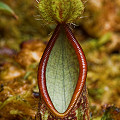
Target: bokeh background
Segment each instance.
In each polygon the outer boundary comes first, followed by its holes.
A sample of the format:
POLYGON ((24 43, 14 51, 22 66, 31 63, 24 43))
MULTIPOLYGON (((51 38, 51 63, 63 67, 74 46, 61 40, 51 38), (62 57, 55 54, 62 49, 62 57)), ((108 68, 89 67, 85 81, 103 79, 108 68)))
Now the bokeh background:
MULTIPOLYGON (((45 21, 41 20, 39 14, 37 6, 37 2, 34 0, 18 0, 20 1, 12 0, 0 0, 10 6, 18 17, 16 20, 13 15, 3 11, 0 11, 0 120, 31 120, 35 119, 35 115, 37 114, 39 101, 38 95, 37 76, 37 69, 39 61, 55 27, 55 25, 45 23, 45 21)), ((87 58, 88 68, 87 82, 89 103, 90 103, 90 111, 91 119, 96 120, 106 120, 108 117, 115 120, 119 120, 120 116, 120 52, 120 0, 87 0, 89 1, 82 0, 85 5, 85 10, 81 18, 74 23, 70 25, 72 30, 83 49, 87 58)))

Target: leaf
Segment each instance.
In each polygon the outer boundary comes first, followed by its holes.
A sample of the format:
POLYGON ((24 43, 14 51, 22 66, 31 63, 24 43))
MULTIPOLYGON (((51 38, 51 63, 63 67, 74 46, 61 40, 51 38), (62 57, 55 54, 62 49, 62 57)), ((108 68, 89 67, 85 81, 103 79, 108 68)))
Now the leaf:
POLYGON ((6 4, 2 2, 0 2, 0 10, 5 11, 11 14, 17 19, 18 18, 12 9, 6 4))
MULTIPOLYGON (((77 83, 78 83, 79 75, 81 69, 79 69, 79 61, 77 55, 73 46, 68 39, 64 29, 61 26, 61 29, 54 45, 52 49, 48 49, 49 47, 46 48, 49 50, 51 50, 47 63, 45 75, 46 77, 45 82, 47 89, 47 91, 54 107, 59 113, 63 113, 66 112, 69 107, 72 97, 76 100, 74 107, 72 109, 68 115, 64 116, 64 119, 69 120, 89 120, 88 102, 87 97, 86 85, 84 83, 84 85, 78 99, 74 98, 73 96, 77 83)), ((40 111, 38 111, 40 114, 41 118, 38 119, 45 120, 57 120, 59 117, 56 115, 54 115, 50 114, 50 112, 49 107, 46 107, 46 106, 42 97, 41 96, 40 104, 39 109, 40 107, 40 111)), ((60 120, 63 120, 61 117, 60 120)), ((48 46, 50 45, 49 43, 48 46)), ((44 54, 43 57, 44 59, 44 54)), ((38 86, 41 87, 43 86, 38 86)))
POLYGON ((26 79, 31 75, 32 71, 28 71, 28 73, 27 71, 24 77, 24 79, 26 79))
POLYGON ((66 35, 63 30, 60 34, 50 54, 46 69, 46 83, 47 89, 53 104, 56 109, 59 113, 64 113, 68 107, 68 106, 70 102, 76 86, 79 75, 79 63, 77 57, 77 56, 74 49, 67 38, 66 35))
POLYGON ((113 34, 109 32, 105 34, 99 39, 98 44, 100 46, 104 45, 105 44, 110 41, 110 39, 112 35, 113 34))
POLYGON ((70 23, 74 22, 77 18, 81 17, 81 15, 84 9, 84 6, 81 0, 40 0, 38 6, 40 13, 41 18, 47 22, 50 23, 59 23, 57 22, 61 23, 65 22, 66 23, 70 23))
POLYGON ((84 9, 84 6, 82 2, 80 1, 82 0, 71 0, 71 5, 68 18, 67 21, 68 23, 72 23, 72 22, 76 21, 76 19, 80 18, 84 9))
POLYGON ((51 10, 55 20, 61 23, 65 21, 68 15, 70 10, 71 2, 68 0, 51 0, 50 3, 52 9, 51 10))
POLYGON ((42 19, 46 21, 52 23, 56 21, 52 18, 52 14, 50 8, 49 1, 47 0, 41 0, 39 4, 38 5, 40 13, 41 20, 42 19))

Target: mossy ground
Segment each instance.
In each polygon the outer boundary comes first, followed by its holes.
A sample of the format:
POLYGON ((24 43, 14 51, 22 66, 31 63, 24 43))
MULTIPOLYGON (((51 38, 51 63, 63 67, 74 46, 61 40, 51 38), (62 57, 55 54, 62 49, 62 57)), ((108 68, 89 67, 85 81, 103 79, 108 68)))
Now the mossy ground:
MULTIPOLYGON (((34 97, 37 91, 38 93, 37 80, 37 69, 39 61, 44 50, 47 42, 49 40, 51 31, 53 31, 54 25, 48 25, 43 22, 39 20, 39 13, 36 7, 35 1, 28 1, 30 0, 22 1, 9 0, 5 2, 11 6, 19 18, 20 19, 16 20, 10 16, 0 12, 0 120, 11 120, 15 119, 20 120, 29 120, 34 119, 38 109, 39 98, 34 97)), ((119 6, 120 4, 117 0, 114 2, 103 0, 98 3, 94 2, 88 2, 85 12, 83 15, 88 17, 78 20, 76 24, 78 24, 73 31, 76 37, 79 41, 82 46, 86 56, 88 64, 88 69, 87 82, 89 97, 90 107, 90 111, 93 119, 100 120, 102 117, 102 120, 118 120, 117 115, 119 118, 119 110, 115 118, 113 114, 116 114, 116 110, 117 108, 113 109, 110 105, 114 105, 120 108, 120 88, 119 90, 120 82, 120 36, 119 32, 120 28, 119 22, 120 18, 119 11, 120 7, 119 6), (108 116, 109 110, 113 116, 108 116), (104 115, 105 109, 106 111, 104 115), (109 107, 103 107, 108 106, 109 107)))

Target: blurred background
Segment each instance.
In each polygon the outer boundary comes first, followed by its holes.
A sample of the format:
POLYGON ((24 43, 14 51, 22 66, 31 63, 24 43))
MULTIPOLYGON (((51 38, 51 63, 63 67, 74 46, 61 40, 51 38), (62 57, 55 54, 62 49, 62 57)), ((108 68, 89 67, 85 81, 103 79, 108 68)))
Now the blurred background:
MULTIPOLYGON (((39 100, 38 96, 37 75, 37 69, 39 61, 55 27, 55 25, 47 24, 40 19, 36 0, 18 0, 20 1, 12 0, 1 0, 0 2, 7 4, 14 12, 9 12, 0 8, 0 120, 34 120, 37 113, 39 100)), ((87 0, 89 1, 82 0, 85 5, 85 10, 81 18, 76 21, 76 23, 70 25, 77 39, 81 45, 85 53, 87 59, 88 67, 87 84, 88 90, 88 94, 90 105, 90 111, 91 119, 96 120, 105 120, 108 118, 112 118, 109 120, 119 120, 120 116, 120 0, 87 0)))

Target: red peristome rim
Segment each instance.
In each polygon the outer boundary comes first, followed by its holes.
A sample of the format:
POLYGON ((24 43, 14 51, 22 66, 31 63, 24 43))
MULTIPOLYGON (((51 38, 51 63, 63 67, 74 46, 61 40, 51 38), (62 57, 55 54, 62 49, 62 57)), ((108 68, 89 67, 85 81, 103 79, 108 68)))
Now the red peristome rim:
POLYGON ((82 90, 84 86, 86 80, 87 72, 87 65, 85 56, 81 47, 75 38, 72 32, 67 24, 58 24, 45 50, 41 59, 38 70, 38 82, 40 94, 45 103, 47 107, 51 112, 54 115, 58 117, 62 118, 68 115, 73 108, 75 104, 76 103, 79 96, 82 92, 82 90), (47 90, 46 83, 46 76, 45 78, 46 72, 46 68, 50 53, 59 35, 61 28, 61 27, 65 29, 65 33, 66 33, 68 39, 72 45, 76 53, 79 63, 79 70, 80 68, 79 76, 75 90, 70 103, 67 109, 64 113, 59 113, 55 108, 51 100, 47 90))

